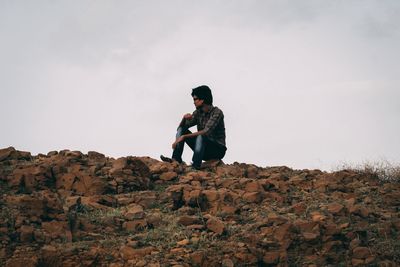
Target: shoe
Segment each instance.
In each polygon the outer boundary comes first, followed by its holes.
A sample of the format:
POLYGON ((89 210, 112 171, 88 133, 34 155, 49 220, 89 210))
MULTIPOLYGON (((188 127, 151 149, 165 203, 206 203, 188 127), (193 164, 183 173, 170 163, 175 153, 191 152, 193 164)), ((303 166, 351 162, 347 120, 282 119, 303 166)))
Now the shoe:
POLYGON ((164 162, 172 163, 173 161, 173 159, 166 157, 162 155, 160 155, 160 159, 164 162))
POLYGON ((201 164, 200 166, 192 165, 194 164, 190 165, 191 168, 195 170, 200 170, 201 168, 201 164))

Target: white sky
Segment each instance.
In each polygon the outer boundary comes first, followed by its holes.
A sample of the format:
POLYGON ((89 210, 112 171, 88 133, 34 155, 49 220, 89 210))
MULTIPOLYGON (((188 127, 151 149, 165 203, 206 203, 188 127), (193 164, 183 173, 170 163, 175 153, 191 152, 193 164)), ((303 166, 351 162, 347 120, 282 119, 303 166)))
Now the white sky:
MULTIPOLYGON (((86 151, 95 150, 113 157, 132 155, 158 158, 159 154, 170 155, 176 127, 184 113, 192 112, 194 108, 190 94, 192 88, 206 83, 213 90, 214 104, 224 110, 227 133, 227 154, 224 161, 253 163, 262 166, 285 165, 294 168, 312 168, 329 169, 341 163, 385 159, 400 163, 400 1, 371 1, 273 0, 157 1, 13 1, 1 0, 0 5, 0 147, 13 146, 17 149, 30 151, 34 154, 63 149, 86 151)), ((186 147, 183 159, 190 163, 191 151, 186 147)))

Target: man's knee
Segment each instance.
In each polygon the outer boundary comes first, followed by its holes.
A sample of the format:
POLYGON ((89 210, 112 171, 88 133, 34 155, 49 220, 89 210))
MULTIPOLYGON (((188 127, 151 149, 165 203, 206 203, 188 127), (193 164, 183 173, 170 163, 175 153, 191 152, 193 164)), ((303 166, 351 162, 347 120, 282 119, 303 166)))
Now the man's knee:
POLYGON ((191 131, 184 127, 178 127, 176 135, 176 139, 177 138, 185 134, 190 134, 191 132, 191 131))

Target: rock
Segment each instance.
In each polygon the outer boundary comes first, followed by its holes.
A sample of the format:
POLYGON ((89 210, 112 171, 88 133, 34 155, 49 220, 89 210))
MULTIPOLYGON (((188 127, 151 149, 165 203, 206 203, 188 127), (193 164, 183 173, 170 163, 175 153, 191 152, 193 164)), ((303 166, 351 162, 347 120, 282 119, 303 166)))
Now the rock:
POLYGON ((120 254, 122 258, 126 261, 134 259, 142 258, 147 255, 152 254, 150 253, 154 250, 153 249, 152 247, 148 247, 137 249, 132 248, 128 246, 122 246, 120 249, 120 254))
POLYGON ((190 256, 191 264, 195 266, 201 266, 203 262, 204 258, 204 252, 200 251, 197 251, 190 254, 190 256))
POLYGON ((75 177, 75 181, 73 185, 72 184, 72 189, 76 194, 81 195, 87 196, 98 195, 103 194, 106 190, 107 186, 107 182, 99 177, 92 176, 88 175, 81 175, 83 176, 79 176, 75 177))
POLYGON ((352 266, 363 266, 365 265, 365 261, 361 259, 358 259, 354 258, 351 260, 352 266))
POLYGON ((321 222, 325 220, 326 218, 327 217, 319 212, 313 212, 311 213, 312 221, 315 222, 321 222))
POLYGON ((5 266, 6 267, 36 267, 38 262, 37 258, 12 258, 8 260, 7 259, 5 266))
POLYGON ((248 182, 245 187, 245 191, 248 192, 257 192, 264 191, 261 185, 256 181, 250 181, 252 182, 248 182))
POLYGON ((263 257, 263 262, 267 264, 277 264, 279 262, 280 256, 280 252, 278 251, 268 251, 270 252, 266 252, 263 257))
POLYGON ((204 194, 208 202, 211 203, 217 201, 219 198, 219 194, 217 190, 204 190, 203 189, 202 194, 204 194))
POLYGON ((299 203, 293 204, 290 209, 291 211, 292 212, 293 212, 298 215, 299 215, 303 214, 306 210, 307 209, 307 205, 303 202, 301 202, 299 203))
POLYGON ((224 259, 222 262, 222 267, 234 267, 234 264, 232 260, 230 259, 224 259))
POLYGON ((129 221, 124 222, 122 228, 127 231, 132 232, 138 231, 143 229, 148 225, 146 220, 140 219, 139 220, 129 221))
POLYGON ((71 190, 74 183, 76 179, 76 175, 72 173, 64 173, 66 174, 62 174, 56 181, 56 188, 58 189, 71 190))
POLYGON ((218 234, 222 234, 225 230, 225 228, 224 223, 220 220, 214 217, 213 217, 208 220, 206 225, 207 229, 208 229, 213 232, 218 234))
POLYGON ((31 159, 31 153, 29 152, 18 151, 13 147, 7 147, 9 148, 0 149, 0 162, 3 161, 12 159, 16 159, 20 160, 23 159, 27 160, 31 159))
POLYGON ((23 225, 20 229, 20 238, 21 242, 26 242, 24 243, 31 242, 33 240, 33 236, 34 228, 32 226, 23 225))
POLYGON ((247 202, 248 203, 260 203, 262 201, 263 197, 263 196, 261 192, 250 192, 243 194, 243 200, 247 202))
POLYGON ((289 265, 310 266, 343 265, 366 266, 396 266, 394 250, 381 248, 380 242, 384 240, 389 244, 395 244, 400 225, 398 215, 400 183, 382 181, 361 171, 344 171, 329 173, 316 170, 295 170, 285 167, 268 167, 264 168, 242 163, 216 165, 202 171, 193 171, 177 163, 165 163, 146 157, 125 157, 117 159, 109 158, 98 152, 90 152, 86 155, 78 151, 65 150, 35 156, 11 148, 0 151, 0 266, 83 266, 106 265, 115 266, 285 266, 289 265))
POLYGON ((343 210, 344 206, 338 203, 331 203, 327 206, 327 210, 331 213, 335 215, 340 213, 343 210))
POLYGON ((66 240, 71 241, 71 235, 67 222, 63 221, 51 221, 49 222, 43 222, 42 224, 42 228, 45 234, 45 236, 50 238, 50 240, 57 239, 57 238, 66 240))
POLYGON ((177 220, 178 224, 180 224, 186 226, 198 224, 202 223, 201 222, 201 220, 196 216, 185 216, 187 215, 179 217, 178 222, 177 220))
POLYGON ((161 174, 159 178, 162 180, 166 181, 170 181, 177 178, 177 174, 178 173, 174 172, 169 171, 171 172, 166 172, 161 174))
POLYGON ((312 241, 316 240, 319 236, 320 235, 316 233, 312 233, 306 232, 301 234, 303 235, 303 236, 305 240, 309 242, 312 241))
POLYGON ((365 247, 357 247, 353 249, 353 258, 360 259, 365 259, 370 256, 371 256, 371 252, 370 252, 369 248, 365 247))
POLYGON ((127 208, 127 210, 124 215, 124 216, 127 220, 142 219, 144 218, 144 211, 142 206, 135 204, 130 204, 127 208))
POLYGON ((185 246, 189 244, 191 242, 187 239, 183 239, 183 240, 177 242, 177 246, 185 246))

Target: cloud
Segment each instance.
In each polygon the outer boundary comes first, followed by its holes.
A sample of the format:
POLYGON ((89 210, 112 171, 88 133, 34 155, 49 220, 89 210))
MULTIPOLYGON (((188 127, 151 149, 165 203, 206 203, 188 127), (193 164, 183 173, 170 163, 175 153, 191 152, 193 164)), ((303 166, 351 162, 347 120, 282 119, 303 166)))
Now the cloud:
MULTIPOLYGON (((400 71, 398 49, 400 42, 398 13, 400 6, 397 1, 339 1, 333 2, 311 1, 252 1, 204 1, 200 2, 178 1, 118 1, 85 1, 75 4, 66 1, 54 2, 2 2, 0 10, 0 34, 7 37, 0 45, 0 117, 6 130, 0 133, 1 146, 11 145, 37 153, 55 149, 97 150, 113 156, 121 156, 130 154, 156 156, 169 153, 176 125, 183 114, 193 109, 190 93, 191 88, 206 83, 213 89, 215 104, 225 111, 228 147, 227 162, 239 161, 252 162, 262 165, 288 165, 294 167, 309 167, 328 168, 336 162, 346 160, 359 161, 376 156, 386 156, 400 161, 396 153, 400 147, 397 137, 400 133, 396 119, 400 113, 397 103, 400 71)), ((186 161, 190 161, 190 153, 186 153, 186 161)))

